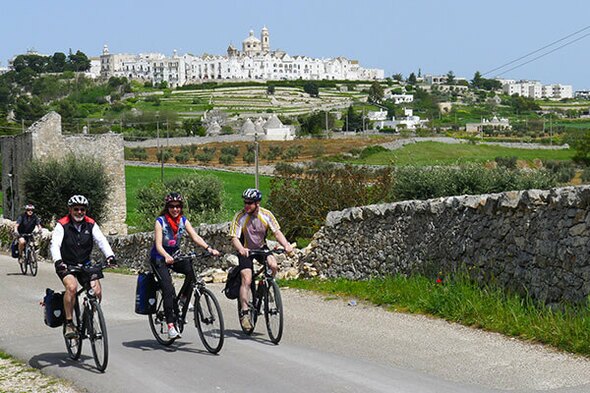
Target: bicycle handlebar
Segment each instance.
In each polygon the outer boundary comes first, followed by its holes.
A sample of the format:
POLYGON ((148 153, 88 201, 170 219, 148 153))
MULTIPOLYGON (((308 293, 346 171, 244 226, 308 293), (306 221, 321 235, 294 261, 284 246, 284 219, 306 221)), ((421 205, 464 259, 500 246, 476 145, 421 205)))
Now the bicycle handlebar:
POLYGON ((273 254, 281 254, 285 253, 285 250, 281 248, 278 248, 274 249, 252 249, 248 251, 249 255, 254 256, 262 256, 266 257, 273 254))
POLYGON ((182 254, 178 251, 172 255, 173 259, 174 259, 174 263, 178 262, 187 261, 192 261, 193 259, 213 256, 213 254, 207 251, 203 253, 200 254, 195 252, 191 252, 182 254))
POLYGON ((96 263, 92 263, 88 265, 67 265, 67 268, 68 272, 83 272, 91 275, 97 273, 102 272, 103 269, 109 267, 109 265, 106 260, 105 262, 96 263))

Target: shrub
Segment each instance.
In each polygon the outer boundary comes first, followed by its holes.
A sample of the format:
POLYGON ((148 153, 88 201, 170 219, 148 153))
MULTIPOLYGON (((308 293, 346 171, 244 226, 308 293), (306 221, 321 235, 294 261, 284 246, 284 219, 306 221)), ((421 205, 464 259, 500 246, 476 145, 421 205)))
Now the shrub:
POLYGON ((181 163, 179 164, 184 164, 188 162, 190 158, 190 155, 188 151, 184 151, 186 152, 181 152, 176 155, 175 158, 176 162, 181 163))
POLYGON ((248 151, 244 154, 243 159, 246 163, 251 164, 255 163, 256 157, 255 153, 252 151, 248 151))
POLYGON ((224 165, 230 165, 234 163, 235 162, 235 158, 233 155, 225 154, 221 154, 219 158, 219 163, 223 164, 224 165))
POLYGON ((282 154, 281 158, 288 161, 291 161, 299 157, 303 149, 303 145, 293 145, 295 146, 291 146, 282 154))
POLYGON ((369 146, 363 149, 360 153, 360 159, 364 159, 374 154, 376 154, 382 152, 388 151, 385 147, 378 145, 372 145, 374 146, 369 146))
POLYGON ((224 155, 230 155, 234 157, 237 157, 239 153, 239 147, 237 146, 226 146, 221 148, 221 154, 224 155))
POLYGON ((544 163, 544 167, 554 175, 559 183, 569 183, 575 175, 576 171, 572 162, 570 161, 549 160, 544 163))
POLYGON ((394 182, 391 195, 389 199, 397 201, 401 200, 424 199, 456 195, 493 193, 516 190, 537 189, 545 189, 557 186, 556 177, 547 170, 512 170, 501 167, 493 169, 487 169, 480 165, 467 165, 459 167, 419 167, 409 166, 396 168, 394 175, 394 182))
POLYGON ((271 181, 271 191, 269 199, 269 206, 277 216, 282 225, 284 234, 289 238, 310 237, 321 227, 328 212, 354 206, 365 205, 383 201, 391 188, 391 169, 387 168, 375 170, 350 166, 342 167, 327 163, 315 163, 306 167, 298 167, 286 164, 276 165, 275 170, 275 176, 271 181))
POLYGON ((223 186, 220 180, 210 175, 204 175, 192 174, 163 181, 164 183, 158 181, 138 190, 138 210, 140 221, 138 225, 141 230, 153 230, 155 219, 159 214, 163 206, 164 197, 171 192, 179 192, 183 195, 185 202, 183 212, 195 227, 204 222, 218 222, 221 218, 221 213, 223 209, 223 186))
POLYGON ((173 154, 171 150, 167 148, 168 149, 162 149, 159 153, 158 151, 156 155, 159 162, 163 161, 166 162, 170 160, 172 158, 173 154))
POLYGON ((90 158, 77 158, 71 155, 61 160, 37 161, 31 161, 26 169, 24 178, 23 187, 27 202, 36 205, 36 212, 43 221, 47 223, 68 213, 67 202, 72 195, 79 194, 84 195, 89 201, 89 215, 99 222, 104 218, 106 210, 106 204, 111 185, 102 163, 90 158))
POLYGON ((498 166, 504 167, 510 169, 515 169, 517 164, 517 156, 505 157, 497 156, 499 157, 495 157, 495 162, 496 162, 498 166))
POLYGON ((209 162, 213 159, 213 153, 202 152, 200 153, 196 153, 194 157, 197 160, 204 163, 209 162))
POLYGON ((282 155, 283 149, 281 146, 275 145, 270 145, 268 150, 263 156, 267 161, 272 162, 277 158, 282 155))

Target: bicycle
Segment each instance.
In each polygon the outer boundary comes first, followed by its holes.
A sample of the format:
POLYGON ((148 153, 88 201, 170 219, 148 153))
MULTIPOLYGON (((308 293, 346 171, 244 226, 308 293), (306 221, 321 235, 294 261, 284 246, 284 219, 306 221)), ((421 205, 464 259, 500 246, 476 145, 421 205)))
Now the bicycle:
POLYGON ((102 270, 109 265, 105 263, 100 264, 82 265, 68 266, 68 271, 72 273, 82 273, 77 276, 82 288, 77 291, 74 304, 73 321, 77 335, 72 338, 65 338, 66 324, 63 325, 63 332, 66 346, 69 356, 74 360, 79 359, 82 347, 82 343, 84 339, 89 339, 96 367, 100 372, 104 372, 107 366, 108 360, 108 335, 104 316, 100 304, 99 300, 91 286, 91 279, 96 278, 103 278, 102 270), (79 297, 84 294, 82 305, 82 313, 80 310, 80 304, 79 297))
MULTIPOLYGON (((193 319, 200 338, 207 351, 216 355, 221 350, 224 340, 224 323, 221 308, 218 301, 213 292, 208 289, 202 277, 197 277, 185 300, 183 305, 180 301, 181 294, 175 296, 174 303, 175 325, 178 331, 182 333, 185 324, 190 302, 189 300, 194 292, 194 314, 193 319)), ((162 291, 158 282, 159 278, 156 270, 152 268, 157 283, 156 298, 156 312, 148 315, 149 324, 152 332, 157 341, 161 344, 167 346, 171 345, 176 339, 168 339, 168 327, 164 312, 163 297, 162 291)), ((185 261, 192 263, 194 258, 210 256, 212 254, 207 253, 200 255, 193 253, 174 255, 175 263, 185 261)))
POLYGON ((23 275, 26 275, 28 267, 33 277, 36 276, 38 271, 38 267, 36 251, 35 246, 35 238, 33 233, 25 234, 19 235, 24 238, 26 243, 24 248, 23 253, 22 263, 20 263, 20 268, 23 275))
MULTIPOLYGON (((250 290, 248 294, 248 309, 250 318, 252 325, 252 329, 245 329, 242 325, 242 331, 248 335, 252 334, 255 328, 258 316, 262 314, 261 309, 264 303, 263 313, 265 317, 267 332, 272 343, 278 344, 282 338, 283 328, 283 309, 282 300, 279 287, 275 281, 267 261, 268 256, 272 254, 280 254, 286 252, 282 249, 275 249, 273 250, 262 249, 258 250, 249 250, 249 254, 259 261, 262 265, 260 269, 253 275, 250 290), (256 286, 256 280, 263 272, 264 274, 256 286)), ((238 317, 242 316, 241 302, 239 296, 237 300, 238 308, 238 317)))

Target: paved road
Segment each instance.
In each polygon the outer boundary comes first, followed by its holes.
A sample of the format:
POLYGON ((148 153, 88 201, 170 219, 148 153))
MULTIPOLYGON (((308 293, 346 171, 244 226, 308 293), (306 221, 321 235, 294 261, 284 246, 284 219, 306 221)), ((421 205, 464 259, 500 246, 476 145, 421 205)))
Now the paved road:
MULTIPOLYGON (((22 276, 14 260, 2 254, 0 261, 0 347, 46 373, 68 379, 90 392, 252 392, 379 392, 446 393, 515 391, 520 392, 545 391, 559 393, 590 392, 590 361, 503 337, 420 316, 392 313, 367 305, 349 306, 346 301, 326 298, 290 289, 282 291, 287 314, 284 339, 278 347, 270 343, 262 326, 258 326, 254 337, 244 337, 239 330, 234 303, 220 297, 226 321, 227 339, 219 356, 210 355, 203 348, 195 331, 189 327, 182 339, 170 348, 160 347, 152 337, 145 317, 133 314, 135 276, 108 274, 103 282, 106 294, 103 304, 109 329, 110 361, 106 374, 96 372, 88 343, 84 342, 81 361, 71 361, 67 357, 60 330, 47 328, 42 321, 42 309, 38 304, 46 287, 60 288, 51 264, 41 264, 38 277, 22 276)), ((213 286, 217 294, 220 287, 213 286)))

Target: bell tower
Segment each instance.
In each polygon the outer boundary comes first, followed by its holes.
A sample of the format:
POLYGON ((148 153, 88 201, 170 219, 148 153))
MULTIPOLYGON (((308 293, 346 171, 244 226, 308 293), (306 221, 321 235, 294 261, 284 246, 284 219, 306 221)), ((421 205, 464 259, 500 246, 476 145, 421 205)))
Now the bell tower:
POLYGON ((262 30, 261 33, 261 46, 262 52, 269 52, 270 50, 270 45, 269 32, 265 25, 262 30))

